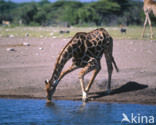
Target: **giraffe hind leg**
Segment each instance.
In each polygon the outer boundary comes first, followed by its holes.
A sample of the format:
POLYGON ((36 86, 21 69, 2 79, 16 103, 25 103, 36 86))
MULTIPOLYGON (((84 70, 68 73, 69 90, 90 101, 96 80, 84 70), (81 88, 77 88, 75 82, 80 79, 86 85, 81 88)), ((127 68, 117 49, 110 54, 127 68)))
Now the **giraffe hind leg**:
POLYGON ((117 66, 113 56, 112 57, 112 62, 114 65, 117 72, 119 72, 119 68, 117 66))
POLYGON ((111 91, 111 80, 113 69, 112 63, 112 59, 110 55, 108 54, 105 55, 107 65, 108 73, 108 82, 107 89, 107 93, 110 93, 111 91))

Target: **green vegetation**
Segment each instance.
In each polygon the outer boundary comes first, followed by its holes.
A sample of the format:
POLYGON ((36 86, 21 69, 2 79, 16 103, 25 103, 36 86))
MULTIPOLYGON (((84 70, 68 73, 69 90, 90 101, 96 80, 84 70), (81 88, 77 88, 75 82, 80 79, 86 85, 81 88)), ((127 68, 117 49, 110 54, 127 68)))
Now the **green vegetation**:
MULTIPOLYGON (((119 24, 130 25, 143 25, 144 19, 144 15, 142 7, 143 7, 143 3, 139 1, 133 0, 97 0, 97 2, 84 3, 80 2, 77 0, 56 0, 58 1, 52 3, 47 0, 42 0, 39 2, 33 2, 17 4, 10 1, 0 0, 0 24, 2 24, 2 21, 10 21, 11 25, 40 26, 50 26, 48 25, 54 26, 58 25, 63 26, 73 25, 82 26, 100 26, 104 25, 111 26, 115 26, 119 24)), ((153 15, 152 20, 152 24, 156 26, 156 19, 153 15)))
MULTIPOLYGON (((75 33, 80 32, 88 32, 94 29, 99 28, 97 27, 73 27, 69 28, 59 27, 16 27, 12 28, 0 27, 0 37, 28 37, 45 38, 51 37, 54 38, 69 38, 73 37, 75 33), (69 30, 70 32, 71 33, 66 33, 62 34, 58 33, 62 30, 65 30, 63 31, 69 30)), ((120 31, 120 27, 104 27, 114 39, 129 39, 131 40, 142 39, 141 37, 141 33, 143 29, 143 27, 137 26, 131 26, 127 27, 127 33, 121 33, 120 31)), ((143 40, 149 40, 150 37, 149 26, 146 30, 145 37, 144 36, 143 40)), ((153 30, 154 34, 156 34, 156 27, 154 27, 153 30)), ((154 36, 153 40, 156 40, 156 36, 154 36)))
MULTIPOLYGON (((138 0, 97 0, 97 2, 83 3, 77 0, 58 0, 52 3, 47 0, 40 0, 40 2, 18 3, 14 3, 8 0, 0 0, 0 37, 36 37, 43 38, 47 37, 60 38, 66 38, 71 37, 77 32, 88 32, 98 27, 102 27, 106 26, 107 31, 112 35, 114 39, 141 39, 140 35, 142 31, 145 16, 142 8, 144 4, 138 0), (127 26, 127 33, 125 34, 120 33, 120 24, 127 26), (62 30, 68 30, 71 32, 62 34, 58 33, 62 30), (9 21, 11 25, 4 25, 2 21, 9 21)), ((156 18, 151 14, 152 25, 155 26, 156 24, 156 18)), ((147 27, 146 33, 144 39, 149 39, 149 30, 147 27)), ((154 34, 156 34, 156 27, 153 27, 154 34)), ((155 35, 153 39, 156 39, 155 35)))

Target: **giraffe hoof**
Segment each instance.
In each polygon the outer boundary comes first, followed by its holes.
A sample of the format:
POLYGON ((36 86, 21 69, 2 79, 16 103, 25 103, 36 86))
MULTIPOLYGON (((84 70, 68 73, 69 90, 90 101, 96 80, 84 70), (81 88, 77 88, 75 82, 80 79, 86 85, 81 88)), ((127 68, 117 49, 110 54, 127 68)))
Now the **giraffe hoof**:
POLYGON ((47 99, 46 103, 49 104, 51 103, 51 100, 47 99))
POLYGON ((83 102, 87 102, 88 98, 87 97, 87 92, 84 91, 82 94, 84 94, 82 96, 82 100, 83 102))
POLYGON ((82 98, 82 102, 88 102, 88 98, 82 98))
POLYGON ((88 93, 90 91, 87 89, 85 89, 85 92, 88 93))
POLYGON ((109 88, 107 91, 107 94, 111 94, 111 90, 109 88))

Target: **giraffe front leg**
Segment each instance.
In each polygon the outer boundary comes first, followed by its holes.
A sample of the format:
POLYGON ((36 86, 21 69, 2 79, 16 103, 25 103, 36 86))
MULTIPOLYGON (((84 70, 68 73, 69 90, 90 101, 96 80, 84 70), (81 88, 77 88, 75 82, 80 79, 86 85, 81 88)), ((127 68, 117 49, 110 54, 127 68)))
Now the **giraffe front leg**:
POLYGON ((146 13, 146 18, 145 18, 143 31, 141 36, 143 39, 145 31, 148 18, 147 20, 147 15, 146 13))
POLYGON ((58 80, 59 81, 66 75, 71 72, 79 68, 78 66, 77 68, 77 66, 73 64, 72 66, 71 66, 66 70, 62 72, 58 80))
POLYGON ((86 71, 82 70, 79 75, 80 82, 82 93, 82 101, 85 102, 87 101, 87 92, 85 91, 84 80, 84 76, 85 72, 86 71))
POLYGON ((92 58, 88 61, 88 65, 82 69, 82 70, 79 75, 80 81, 82 92, 82 100, 86 102, 88 99, 88 93, 89 89, 91 86, 91 85, 93 82, 96 76, 100 69, 100 64, 99 66, 98 64, 100 63, 97 63, 97 60, 93 58, 92 58), (84 76, 91 71, 94 70, 95 68, 95 71, 91 80, 88 85, 86 89, 85 90, 84 81, 84 76), (97 68, 98 66, 99 68, 97 68))
POLYGON ((93 75, 87 86, 85 90, 87 92, 89 92, 89 88, 90 89, 92 84, 94 81, 94 80, 99 72, 101 68, 101 67, 100 63, 97 63, 96 65, 96 69, 94 69, 93 74, 93 75))
POLYGON ((153 34, 151 21, 149 15, 148 13, 147 18, 150 28, 151 36, 151 40, 153 38, 153 34))

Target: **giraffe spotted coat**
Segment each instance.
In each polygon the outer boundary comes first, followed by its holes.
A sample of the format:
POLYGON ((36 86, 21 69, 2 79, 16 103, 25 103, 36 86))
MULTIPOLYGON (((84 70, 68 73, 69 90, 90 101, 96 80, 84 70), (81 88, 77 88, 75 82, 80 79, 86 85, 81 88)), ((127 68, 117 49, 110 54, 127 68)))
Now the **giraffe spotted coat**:
POLYGON ((54 70, 52 76, 50 80, 45 81, 46 85, 47 99, 49 101, 51 101, 51 97, 54 93, 59 82, 66 74, 78 68, 82 68, 81 72, 79 74, 80 83, 82 91, 82 98, 85 102, 87 99, 87 95, 90 88, 96 76, 100 70, 101 68, 100 59, 102 58, 103 54, 105 55, 108 71, 108 84, 107 88, 109 93, 110 91, 111 83, 111 79, 113 68, 112 64, 113 64, 118 72, 118 68, 116 64, 112 54, 113 50, 113 40, 112 38, 104 28, 100 28, 87 33, 85 32, 79 32, 75 34, 75 35, 67 44, 63 49, 59 55, 56 62, 54 70), (84 77, 89 71, 93 71, 93 75, 91 79, 86 87, 84 85, 84 77), (72 64, 70 68, 62 72, 63 67, 70 58, 72 58, 72 64))

